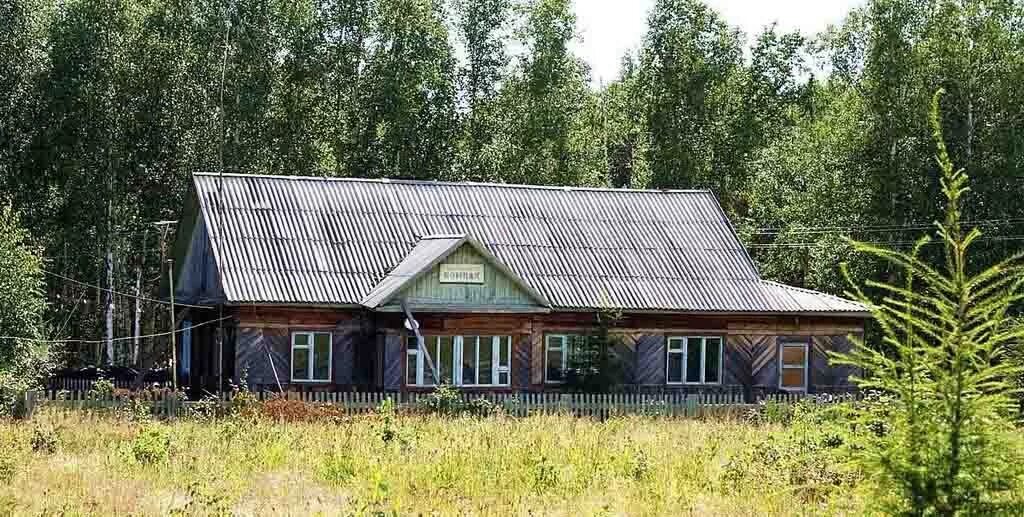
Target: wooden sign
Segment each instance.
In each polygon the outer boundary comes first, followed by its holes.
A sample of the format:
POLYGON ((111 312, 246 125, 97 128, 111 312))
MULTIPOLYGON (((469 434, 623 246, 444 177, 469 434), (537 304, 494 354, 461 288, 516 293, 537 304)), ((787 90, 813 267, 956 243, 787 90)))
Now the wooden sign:
POLYGON ((442 283, 477 284, 484 284, 484 266, 481 264, 441 264, 439 280, 442 283))

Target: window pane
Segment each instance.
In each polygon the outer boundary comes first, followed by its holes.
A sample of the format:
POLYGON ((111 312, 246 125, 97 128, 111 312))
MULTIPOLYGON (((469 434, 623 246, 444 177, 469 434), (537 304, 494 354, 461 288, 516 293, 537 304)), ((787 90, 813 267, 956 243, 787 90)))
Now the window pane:
POLYGON ((805 361, 805 349, 804 345, 801 344, 797 345, 783 345, 782 354, 783 365, 804 367, 805 361))
POLYGON ((309 358, 310 350, 307 348, 301 348, 297 347, 293 348, 292 357, 292 378, 298 380, 308 380, 309 374, 308 370, 309 366, 309 358))
POLYGON ((438 337, 430 336, 432 337, 424 337, 423 357, 423 381, 424 385, 433 385, 437 384, 435 376, 435 371, 439 368, 437 354, 438 337))
POLYGON ((677 338, 673 338, 668 340, 668 351, 683 351, 683 339, 677 338))
POLYGON ((687 338, 686 378, 686 382, 700 382, 701 368, 701 346, 702 338, 687 338))
POLYGON ((510 363, 511 339, 509 336, 505 336, 498 338, 500 339, 499 350, 499 357, 495 359, 497 366, 508 367, 510 363))
POLYGON ((547 336, 546 365, 546 380, 551 381, 563 381, 563 376, 562 365, 565 340, 564 336, 547 336))
POLYGON ((479 360, 478 365, 479 372, 478 383, 488 385, 493 383, 492 372, 493 374, 493 344, 492 337, 488 336, 480 337, 479 355, 478 356, 479 360))
POLYGON ((510 385, 509 377, 510 373, 507 371, 500 371, 498 374, 498 385, 510 385))
POLYGON ((711 383, 716 383, 720 382, 721 347, 722 345, 720 338, 708 338, 705 342, 705 375, 704 382, 711 383))
POLYGON ((684 368, 683 361, 683 354, 677 352, 667 353, 667 377, 669 383, 680 383, 683 379, 683 372, 684 368))
POLYGON ((436 366, 440 376, 440 382, 448 384, 452 384, 454 380, 453 370, 454 352, 453 337, 439 337, 439 354, 436 366))
POLYGON ((462 350, 461 367, 462 384, 471 385, 477 383, 476 354, 476 338, 472 336, 467 336, 463 338, 462 350))
POLYGON ((414 347, 407 352, 406 377, 406 385, 416 385, 417 369, 417 354, 414 347))
POLYGON ((316 333, 314 336, 314 370, 313 374, 315 380, 329 380, 330 374, 331 335, 327 333, 316 333))
POLYGON ((804 379, 804 368, 784 368, 782 371, 782 386, 788 388, 802 388, 804 379))
POLYGON ((293 334, 293 346, 298 347, 305 347, 309 346, 309 335, 304 333, 299 334, 293 334))

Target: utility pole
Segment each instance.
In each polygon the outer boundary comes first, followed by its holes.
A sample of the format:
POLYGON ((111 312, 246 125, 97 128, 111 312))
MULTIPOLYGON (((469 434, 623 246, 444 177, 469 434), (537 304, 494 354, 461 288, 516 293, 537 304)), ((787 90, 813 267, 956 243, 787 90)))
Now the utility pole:
POLYGON ((168 266, 170 301, 171 327, 171 355, 172 385, 175 392, 178 388, 177 364, 176 341, 176 322, 174 298, 174 294, 175 288, 173 272, 173 257, 167 260, 169 267, 168 266))

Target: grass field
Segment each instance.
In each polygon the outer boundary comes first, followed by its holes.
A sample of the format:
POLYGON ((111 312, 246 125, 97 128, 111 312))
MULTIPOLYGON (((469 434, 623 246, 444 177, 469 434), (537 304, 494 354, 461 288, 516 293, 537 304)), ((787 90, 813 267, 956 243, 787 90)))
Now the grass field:
POLYGON ((320 422, 276 422, 263 418, 185 419, 167 423, 44 411, 29 422, 0 422, 0 515, 225 515, 312 514, 343 515, 863 515, 858 477, 842 467, 829 436, 773 425, 756 425, 739 421, 670 420, 635 417, 600 422, 563 416, 517 419, 494 417, 371 416, 320 422))

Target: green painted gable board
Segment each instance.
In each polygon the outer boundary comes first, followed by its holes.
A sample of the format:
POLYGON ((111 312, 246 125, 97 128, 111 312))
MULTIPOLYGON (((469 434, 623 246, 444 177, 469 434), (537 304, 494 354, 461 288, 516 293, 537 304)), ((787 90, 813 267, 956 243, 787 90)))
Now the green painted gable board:
POLYGON ((449 256, 413 282, 399 293, 388 306, 398 306, 398 300, 405 298, 409 304, 417 307, 428 306, 438 306, 475 308, 479 307, 532 308, 540 307, 533 297, 492 264, 471 245, 464 243, 449 256), (465 264, 482 265, 484 272, 484 284, 440 283, 440 270, 442 264, 465 264))

